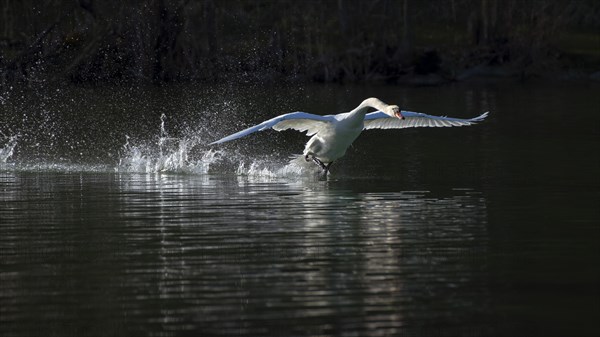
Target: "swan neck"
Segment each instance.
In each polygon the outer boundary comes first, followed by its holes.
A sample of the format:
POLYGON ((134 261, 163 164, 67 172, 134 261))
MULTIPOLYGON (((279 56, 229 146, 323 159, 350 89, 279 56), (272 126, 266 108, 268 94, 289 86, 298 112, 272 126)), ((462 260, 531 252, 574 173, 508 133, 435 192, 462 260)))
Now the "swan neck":
POLYGON ((359 113, 365 115, 368 111, 369 108, 373 108, 380 111, 384 111, 388 106, 388 105, 377 98, 372 97, 372 98, 365 99, 353 112, 355 113, 359 113))

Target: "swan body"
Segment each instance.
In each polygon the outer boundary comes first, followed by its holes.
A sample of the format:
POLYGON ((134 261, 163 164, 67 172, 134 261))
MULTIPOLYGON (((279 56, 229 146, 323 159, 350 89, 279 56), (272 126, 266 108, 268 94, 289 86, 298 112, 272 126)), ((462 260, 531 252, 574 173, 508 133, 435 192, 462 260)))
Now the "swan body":
POLYGON ((312 160, 327 172, 331 163, 343 156, 348 148, 363 130, 376 129, 393 129, 415 127, 439 127, 462 126, 470 125, 483 120, 487 117, 488 111, 472 119, 464 119, 435 116, 409 111, 400 110, 397 105, 389 105, 376 98, 368 98, 350 112, 324 116, 311 114, 304 112, 295 112, 281 115, 254 126, 233 134, 211 143, 209 145, 222 143, 237 139, 258 131, 263 131, 271 128, 277 131, 292 129, 302 132, 306 132, 306 136, 311 136, 305 147, 303 154, 307 161, 312 160), (367 113, 371 107, 378 111, 367 113))

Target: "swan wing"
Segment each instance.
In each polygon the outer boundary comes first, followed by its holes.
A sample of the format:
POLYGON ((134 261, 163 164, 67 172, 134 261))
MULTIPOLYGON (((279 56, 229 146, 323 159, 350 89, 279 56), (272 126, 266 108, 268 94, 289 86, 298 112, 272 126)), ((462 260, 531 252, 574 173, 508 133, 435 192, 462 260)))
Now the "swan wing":
POLYGON ((394 129, 416 127, 440 127, 463 126, 471 125, 481 121, 487 117, 489 112, 486 112, 474 118, 468 119, 452 118, 450 117, 429 115, 421 113, 409 111, 400 111, 405 118, 404 120, 392 117, 380 111, 376 111, 365 116, 364 125, 364 130, 373 129, 394 129))
POLYGON ((307 131, 307 136, 312 136, 325 127, 335 119, 330 115, 324 116, 316 115, 304 112, 294 112, 275 117, 259 124, 230 135, 209 144, 210 145, 217 144, 237 139, 258 131, 263 131, 271 128, 277 131, 292 129, 297 130, 302 132, 307 131))

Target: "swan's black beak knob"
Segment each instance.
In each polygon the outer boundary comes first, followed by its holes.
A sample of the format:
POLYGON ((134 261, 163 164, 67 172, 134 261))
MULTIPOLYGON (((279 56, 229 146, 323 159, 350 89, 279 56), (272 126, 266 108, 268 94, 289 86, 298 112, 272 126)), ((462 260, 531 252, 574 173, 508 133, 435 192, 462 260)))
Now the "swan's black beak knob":
POLYGON ((401 113, 400 111, 396 112, 393 114, 398 118, 402 120, 406 119, 405 118, 401 113))

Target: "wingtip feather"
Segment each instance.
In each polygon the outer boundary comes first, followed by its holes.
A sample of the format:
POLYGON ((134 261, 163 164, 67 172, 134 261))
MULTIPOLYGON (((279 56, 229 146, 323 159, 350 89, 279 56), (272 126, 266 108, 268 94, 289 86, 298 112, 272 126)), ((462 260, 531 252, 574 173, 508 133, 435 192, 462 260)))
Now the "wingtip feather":
POLYGON ((482 121, 486 118, 488 117, 489 113, 489 111, 487 111, 481 114, 481 115, 476 117, 471 120, 473 122, 477 122, 482 121))

